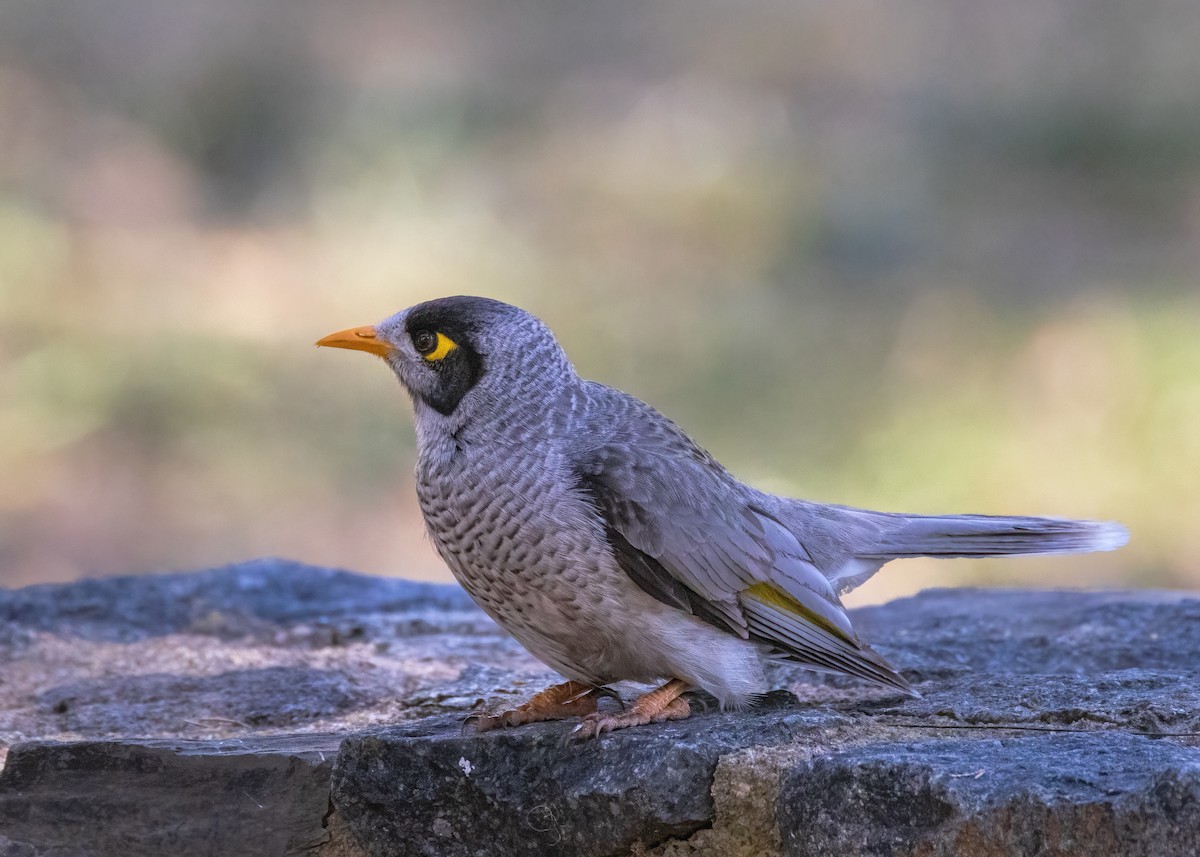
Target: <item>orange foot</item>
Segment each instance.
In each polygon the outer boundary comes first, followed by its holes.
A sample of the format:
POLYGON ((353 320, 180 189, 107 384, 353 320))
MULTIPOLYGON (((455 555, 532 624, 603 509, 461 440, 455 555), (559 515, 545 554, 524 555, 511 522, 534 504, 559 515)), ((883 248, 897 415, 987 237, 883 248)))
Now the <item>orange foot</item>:
POLYGON ((527 702, 513 709, 496 714, 477 713, 467 718, 463 728, 473 727, 476 732, 485 732, 500 728, 513 727, 528 723, 562 719, 596 714, 598 699, 607 696, 619 699, 615 692, 607 688, 590 686, 572 681, 550 687, 536 694, 527 702))
POLYGON ((584 717, 581 723, 573 730, 572 735, 579 740, 594 738, 611 731, 628 727, 687 718, 691 713, 689 703, 681 696, 691 685, 678 679, 673 679, 662 686, 639 697, 629 710, 613 714, 593 712, 584 717))

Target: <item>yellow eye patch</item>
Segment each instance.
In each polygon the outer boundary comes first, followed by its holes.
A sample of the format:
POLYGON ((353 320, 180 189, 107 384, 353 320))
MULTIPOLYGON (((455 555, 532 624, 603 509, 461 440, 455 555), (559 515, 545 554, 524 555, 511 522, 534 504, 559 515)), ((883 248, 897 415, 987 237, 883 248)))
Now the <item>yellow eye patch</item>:
POLYGON ((444 359, 449 353, 458 347, 457 343, 439 331, 436 335, 436 345, 434 349, 428 353, 423 355, 424 359, 431 362, 444 359))

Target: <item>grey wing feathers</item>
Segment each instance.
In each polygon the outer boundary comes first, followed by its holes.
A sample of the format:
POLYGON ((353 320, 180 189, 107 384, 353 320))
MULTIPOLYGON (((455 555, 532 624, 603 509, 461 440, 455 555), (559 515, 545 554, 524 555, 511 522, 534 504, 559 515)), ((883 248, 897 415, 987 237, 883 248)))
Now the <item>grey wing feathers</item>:
POLYGON ((915 696, 919 696, 885 659, 855 639, 848 639, 832 634, 795 615, 755 598, 751 597, 744 600, 752 632, 761 639, 776 645, 785 658, 815 670, 853 675, 879 685, 894 687, 915 696))
POLYGON ((877 683, 909 690, 907 684, 886 661, 859 642, 832 586, 793 533, 768 512, 752 503, 754 496, 666 419, 638 401, 612 391, 601 413, 623 415, 622 423, 599 426, 573 458, 580 486, 596 506, 618 563, 642 589, 659 600, 737 635, 769 645, 785 657, 813 668, 853 674, 877 683))

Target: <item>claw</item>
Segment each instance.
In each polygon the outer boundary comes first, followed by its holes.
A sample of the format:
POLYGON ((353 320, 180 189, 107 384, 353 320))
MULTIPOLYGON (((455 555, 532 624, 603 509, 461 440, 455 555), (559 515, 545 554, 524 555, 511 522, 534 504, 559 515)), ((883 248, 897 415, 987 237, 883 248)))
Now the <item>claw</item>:
POLYGON ((626 704, 624 700, 618 692, 611 688, 606 686, 602 686, 591 689, 588 693, 597 699, 604 698, 608 698, 616 701, 623 713, 626 709, 626 704))
POLYGON ((690 705, 680 696, 689 687, 684 681, 675 679, 659 688, 643 695, 636 700, 631 709, 614 714, 596 712, 588 715, 570 732, 568 737, 580 741, 597 738, 604 734, 618 729, 686 718, 690 713, 690 705))
POLYGON ((708 713, 719 709, 719 701, 709 693, 699 690, 690 690, 680 696, 690 705, 689 706, 704 713, 708 713))
POLYGON ((466 735, 473 731, 475 734, 491 731, 499 726, 503 725, 502 720, 494 715, 489 714, 485 712, 474 712, 466 717, 463 721, 460 734, 466 735))
POLYGON ((564 749, 573 747, 583 742, 584 738, 579 735, 584 725, 580 722, 566 732, 560 740, 560 744, 564 749))
POLYGON ((568 718, 592 713, 596 710, 595 689, 577 682, 566 682, 540 692, 522 705, 497 713, 489 713, 486 708, 470 715, 464 723, 464 731, 472 725, 477 733, 514 727, 529 723, 568 718))

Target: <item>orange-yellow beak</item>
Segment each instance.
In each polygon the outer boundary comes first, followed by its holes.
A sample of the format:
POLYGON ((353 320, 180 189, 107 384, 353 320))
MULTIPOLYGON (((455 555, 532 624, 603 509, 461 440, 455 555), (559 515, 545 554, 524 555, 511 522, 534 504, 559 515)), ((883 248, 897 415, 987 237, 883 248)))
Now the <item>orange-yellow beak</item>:
POLYGON ((364 326, 344 330, 330 334, 317 341, 315 345, 364 351, 385 357, 394 350, 393 346, 382 340, 378 339, 374 326, 364 326))

